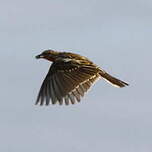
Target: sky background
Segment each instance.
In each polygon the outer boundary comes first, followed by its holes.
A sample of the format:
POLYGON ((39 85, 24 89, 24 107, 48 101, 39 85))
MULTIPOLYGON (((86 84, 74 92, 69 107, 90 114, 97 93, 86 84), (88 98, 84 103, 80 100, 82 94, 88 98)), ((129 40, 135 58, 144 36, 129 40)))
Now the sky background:
POLYGON ((0 151, 5 152, 25 152, 30 151, 43 152, 61 152, 112 152, 152 152, 152 147, 152 72, 151 68, 152 64, 152 0, 146 0, 74 0, 42 0, 44 1, 28 0, 24 1, 18 0, 0 0, 0 71, 1 75, 0 84, 0 151), (111 86, 103 80, 99 81, 92 88, 79 104, 67 106, 56 106, 40 107, 34 105, 41 84, 51 64, 47 61, 41 60, 35 60, 35 56, 48 48, 58 50, 75 52, 87 57, 111 74, 129 83, 129 87, 119 89, 111 86))

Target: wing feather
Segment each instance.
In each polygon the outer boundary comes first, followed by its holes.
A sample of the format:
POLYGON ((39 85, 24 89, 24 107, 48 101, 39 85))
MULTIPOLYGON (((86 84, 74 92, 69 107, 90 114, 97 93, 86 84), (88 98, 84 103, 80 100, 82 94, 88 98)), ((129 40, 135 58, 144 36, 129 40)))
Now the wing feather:
POLYGON ((37 98, 36 103, 37 104, 43 105, 44 103, 47 105, 49 105, 51 99, 52 104, 56 104, 58 101, 61 106, 64 102, 67 105, 71 104, 70 103, 74 104, 77 102, 75 101, 80 102, 81 99, 95 81, 99 76, 98 72, 99 72, 96 67, 97 66, 91 65, 85 66, 87 65, 82 66, 75 64, 71 63, 73 62, 66 63, 69 61, 63 60, 67 62, 65 63, 63 62, 53 63, 44 81, 43 82, 41 87, 37 98))
MULTIPOLYGON (((51 96, 52 104, 56 104, 57 102, 57 98, 54 90, 54 86, 52 78, 50 80, 50 84, 51 96)), ((49 83, 49 82, 48 81, 48 83, 49 83)))

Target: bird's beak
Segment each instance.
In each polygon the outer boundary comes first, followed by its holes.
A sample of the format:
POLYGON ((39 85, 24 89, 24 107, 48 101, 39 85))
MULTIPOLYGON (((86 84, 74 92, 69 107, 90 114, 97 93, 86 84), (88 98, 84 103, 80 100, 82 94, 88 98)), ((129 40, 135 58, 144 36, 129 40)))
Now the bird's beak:
POLYGON ((41 54, 39 55, 38 55, 34 58, 39 59, 45 57, 41 54))

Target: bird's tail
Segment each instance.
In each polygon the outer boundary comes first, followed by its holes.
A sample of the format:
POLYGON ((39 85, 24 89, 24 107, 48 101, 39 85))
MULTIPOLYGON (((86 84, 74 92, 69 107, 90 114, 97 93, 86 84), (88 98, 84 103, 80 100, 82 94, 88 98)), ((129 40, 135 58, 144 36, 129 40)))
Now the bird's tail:
POLYGON ((100 74, 102 78, 111 83, 113 86, 122 88, 123 87, 130 85, 128 84, 127 83, 122 81, 118 79, 103 71, 102 71, 98 74, 100 74))

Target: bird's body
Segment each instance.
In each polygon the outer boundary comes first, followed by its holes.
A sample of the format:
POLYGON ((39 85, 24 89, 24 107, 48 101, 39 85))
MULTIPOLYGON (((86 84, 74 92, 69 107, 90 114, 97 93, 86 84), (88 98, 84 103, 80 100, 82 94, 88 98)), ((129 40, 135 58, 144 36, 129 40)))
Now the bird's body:
POLYGON ((128 84, 110 75, 85 57, 81 56, 77 54, 66 52, 59 52, 51 50, 47 50, 35 57, 38 58, 43 58, 53 62, 46 77, 43 82, 38 95, 36 103, 41 105, 46 104, 44 105, 49 105, 51 99, 52 104, 56 104, 58 101, 61 106, 64 102, 67 105, 71 103, 74 104, 77 100, 79 103, 84 94, 98 78, 103 78, 112 84, 118 87, 123 87, 127 85, 129 85, 128 84))

